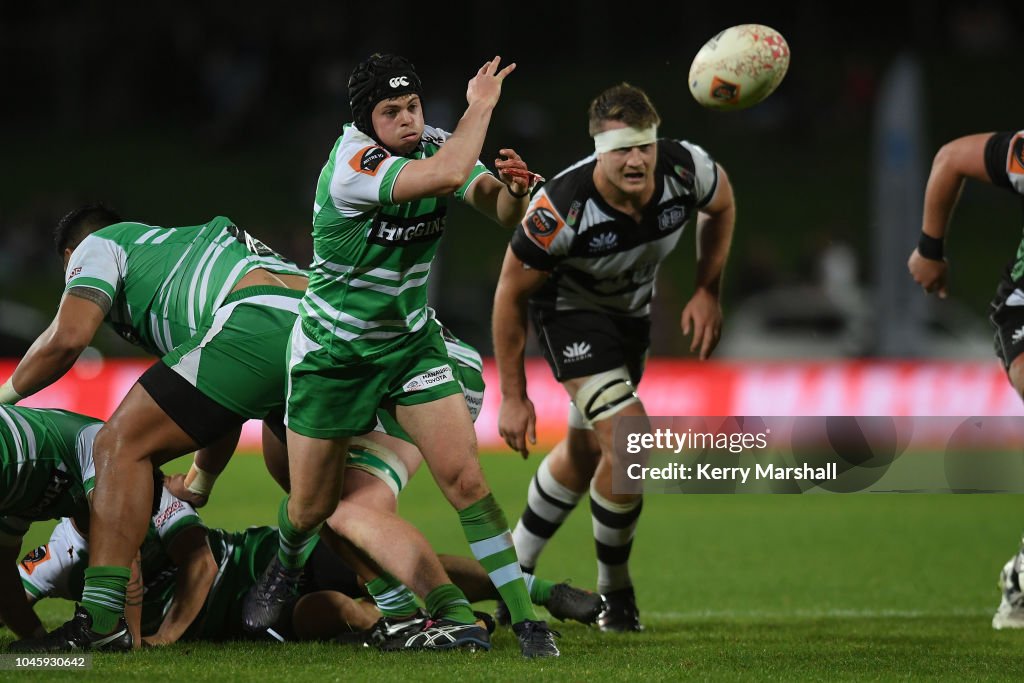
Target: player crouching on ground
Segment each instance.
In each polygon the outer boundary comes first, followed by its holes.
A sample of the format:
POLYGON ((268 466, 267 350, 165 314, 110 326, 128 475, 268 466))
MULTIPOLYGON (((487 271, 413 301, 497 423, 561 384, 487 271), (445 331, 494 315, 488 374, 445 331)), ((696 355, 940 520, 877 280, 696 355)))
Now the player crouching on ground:
MULTIPOLYGON (((191 505, 161 486, 159 508, 153 517, 141 550, 141 567, 144 589, 141 605, 141 642, 148 646, 163 646, 182 640, 214 641, 252 639, 284 641, 333 639, 381 646, 413 635, 417 631, 409 621, 387 618, 366 598, 360 577, 324 543, 318 543, 304 569, 298 594, 282 614, 282 618, 264 633, 255 636, 244 629, 241 612, 242 599, 277 552, 277 529, 263 526, 236 532, 207 528, 191 505)), ((48 597, 80 601, 88 555, 88 542, 70 518, 64 518, 55 528, 48 542, 26 555, 17 567, 28 606, 48 597)), ((472 601, 497 598, 484 569, 472 558, 441 556, 445 568, 472 601)), ((17 598, 18 591, 6 585, 7 597, 17 598)))

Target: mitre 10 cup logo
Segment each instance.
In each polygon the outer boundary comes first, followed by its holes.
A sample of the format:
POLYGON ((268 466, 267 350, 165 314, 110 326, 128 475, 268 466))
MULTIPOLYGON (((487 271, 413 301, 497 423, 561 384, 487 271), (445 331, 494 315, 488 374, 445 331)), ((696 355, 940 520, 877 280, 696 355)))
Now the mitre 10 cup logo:
POLYGON ((565 223, 554 208, 546 195, 540 195, 531 206, 530 210, 522 223, 530 239, 546 250, 565 223))
POLYGON ((381 164, 390 154, 380 146, 369 146, 362 149, 350 159, 349 164, 354 171, 371 176, 375 176, 378 171, 381 164))
POLYGON ((21 564, 27 574, 31 575, 39 565, 50 558, 49 546, 47 544, 38 547, 26 554, 21 561, 21 564))
POLYGON ((539 208, 528 216, 527 221, 531 233, 538 237, 546 237, 551 235, 558 229, 558 218, 550 211, 543 208, 539 208))

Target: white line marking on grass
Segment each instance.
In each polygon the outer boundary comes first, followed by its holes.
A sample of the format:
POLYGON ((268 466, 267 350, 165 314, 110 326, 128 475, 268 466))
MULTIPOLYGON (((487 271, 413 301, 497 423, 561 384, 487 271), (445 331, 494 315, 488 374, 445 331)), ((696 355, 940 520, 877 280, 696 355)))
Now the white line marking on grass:
POLYGON ((856 609, 834 608, 830 609, 761 610, 705 610, 683 611, 644 611, 644 615, 657 619, 675 620, 724 619, 851 619, 896 618, 912 619, 919 618, 954 617, 969 617, 990 616, 993 610, 985 609, 911 610, 889 609, 856 609))

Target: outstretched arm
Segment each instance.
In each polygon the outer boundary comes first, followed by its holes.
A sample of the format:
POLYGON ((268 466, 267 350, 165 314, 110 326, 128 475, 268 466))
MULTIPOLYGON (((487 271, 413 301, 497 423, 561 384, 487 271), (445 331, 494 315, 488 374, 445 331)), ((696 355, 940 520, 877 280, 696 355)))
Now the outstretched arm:
POLYGON ((33 343, 4 387, 7 391, 0 390, 0 403, 13 403, 39 391, 60 379, 74 364, 81 353, 92 340, 110 307, 109 298, 98 290, 85 287, 72 287, 63 297, 55 317, 49 326, 33 343))
POLYGON ((718 165, 718 182, 713 199, 700 211, 697 226, 697 260, 695 292, 683 310, 681 318, 681 328, 684 335, 693 334, 690 351, 699 351, 700 360, 705 360, 711 355, 720 338, 722 322, 722 312, 719 298, 721 281, 731 245, 735 220, 735 201, 730 181, 724 170, 718 165))
POLYGON ((515 68, 514 62, 499 71, 500 56, 484 64, 467 86, 468 106, 454 131, 436 154, 428 158, 410 161, 400 171, 394 183, 392 194, 393 204, 401 204, 425 197, 438 196, 454 193, 466 182, 480 154, 493 110, 500 96, 502 82, 515 68))
POLYGON ((914 280, 928 293, 936 292, 941 299, 948 295, 946 280, 948 265, 943 256, 943 242, 947 233, 948 225, 956 206, 966 178, 973 178, 991 183, 985 164, 985 146, 993 133, 984 133, 961 137, 946 144, 936 153, 926 188, 923 214, 921 243, 912 253, 908 262, 908 268, 914 280))

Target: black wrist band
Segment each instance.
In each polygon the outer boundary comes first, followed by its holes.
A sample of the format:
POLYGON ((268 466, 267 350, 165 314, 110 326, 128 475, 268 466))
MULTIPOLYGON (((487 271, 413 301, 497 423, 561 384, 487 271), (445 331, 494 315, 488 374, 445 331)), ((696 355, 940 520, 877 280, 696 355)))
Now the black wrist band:
POLYGON ((527 197, 530 193, 530 188, 528 187, 526 191, 518 194, 512 191, 511 186, 506 184, 506 188, 509 193, 514 197, 518 199, 519 198, 527 197))
POLYGON ((927 259, 939 261, 943 260, 943 246, 944 242, 943 239, 933 237, 927 234, 922 231, 918 244, 918 251, 921 256, 927 259))

